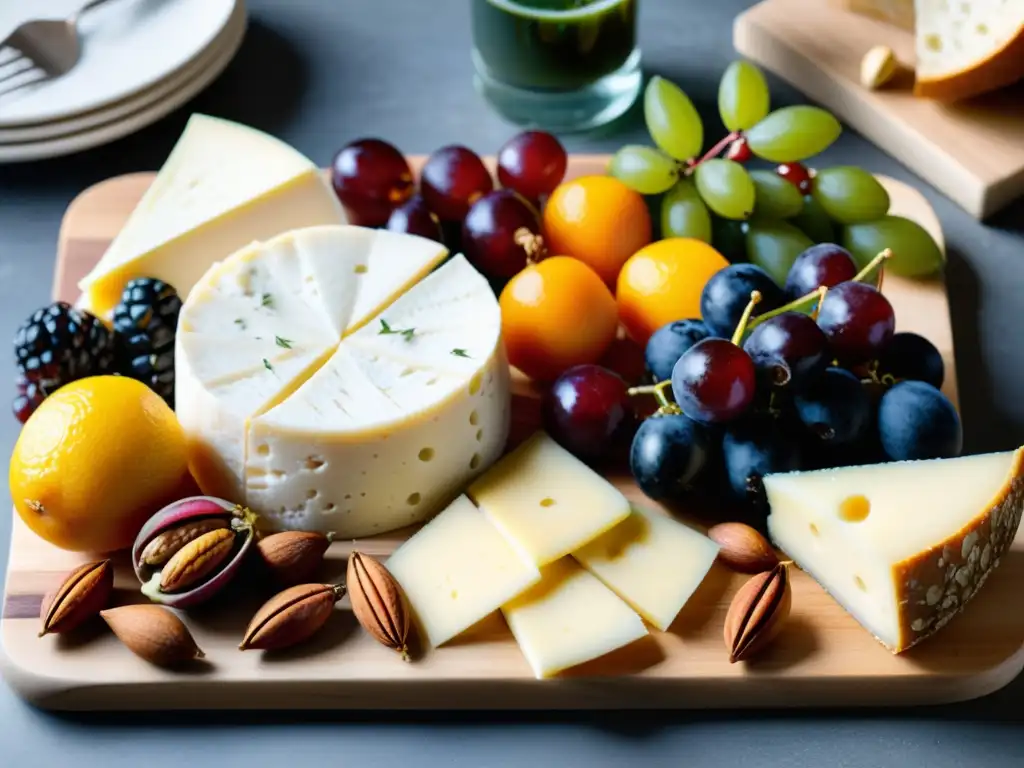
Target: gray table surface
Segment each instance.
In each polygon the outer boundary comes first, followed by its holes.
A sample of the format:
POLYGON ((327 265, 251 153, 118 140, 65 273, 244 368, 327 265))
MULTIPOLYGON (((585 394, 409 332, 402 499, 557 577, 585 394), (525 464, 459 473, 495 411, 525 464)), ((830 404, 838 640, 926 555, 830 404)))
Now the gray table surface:
MULTIPOLYGON (((6 768, 138 766, 331 764, 476 766, 666 764, 702 768, 743 765, 753 768, 921 766, 991 768, 1024 764, 1024 675, 1002 691, 976 702, 906 711, 702 712, 444 716, 249 713, 52 715, 27 706, 0 684, 0 765, 6 768)), ((70 157, 0 169, 0 330, 9 335, 26 315, 49 300, 57 228, 66 205, 86 186, 119 173, 159 168, 192 110, 211 113, 271 131, 324 165, 338 146, 361 135, 380 136, 411 153, 425 153, 445 143, 462 142, 482 153, 492 152, 516 130, 487 110, 470 85, 468 0, 250 0, 251 28, 238 57, 209 89, 165 120, 115 144, 70 157)), ((849 130, 827 151, 824 163, 852 163, 908 181, 923 190, 943 221, 951 252, 948 274, 968 452, 1013 448, 1024 440, 1024 345, 1020 344, 1018 310, 1024 282, 1024 200, 982 227, 891 158, 849 130)), ((748 4, 738 0, 642 0, 640 31, 646 69, 680 82, 715 126, 714 96, 720 73, 732 56, 731 21, 748 4)), ((624 142, 648 140, 636 114, 600 135, 566 137, 572 152, 611 151, 624 142)), ((9 456, 18 428, 1 404, 0 455, 9 456)), ((773 78, 775 103, 801 102, 800 95, 773 78)), ((10 532, 9 516, 0 514, 0 552, 6 553, 10 532)), ((0 353, 0 381, 12 381, 12 355, 0 353)), ((6 488, 0 494, 0 509, 10 504, 6 488)))

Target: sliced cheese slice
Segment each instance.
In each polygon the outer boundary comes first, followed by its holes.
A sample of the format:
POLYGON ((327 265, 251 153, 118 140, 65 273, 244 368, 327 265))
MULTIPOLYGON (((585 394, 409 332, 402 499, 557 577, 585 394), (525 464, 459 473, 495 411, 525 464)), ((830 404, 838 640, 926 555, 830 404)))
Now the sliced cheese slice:
POLYGON ((450 505, 399 547, 386 561, 387 568, 403 588, 425 640, 433 647, 440 646, 480 621, 540 579, 542 575, 534 565, 522 559, 497 530, 473 505, 466 496, 459 496, 450 505))
POLYGON ((467 493, 521 552, 540 567, 572 552, 625 519, 630 512, 629 502, 613 485, 562 447, 543 431, 538 431, 469 486, 467 493))
POLYGON ((280 140, 245 126, 200 114, 193 114, 169 157, 119 233, 92 271, 78 285, 84 292, 81 305, 100 316, 108 317, 128 279, 145 276, 159 278, 171 284, 184 299, 211 265, 253 241, 264 240, 294 228, 347 223, 345 214, 329 185, 313 163, 280 140))
POLYGON ((600 581, 571 558, 566 557, 552 562, 541 569, 541 581, 501 607, 502 612, 520 648, 538 679, 546 678, 566 669, 605 655, 647 635, 648 631, 641 618, 600 581))
POLYGON ((769 475, 763 478, 769 504, 768 528, 773 541, 804 570, 819 582, 854 618, 894 653, 902 652, 947 624, 981 588, 1013 541, 1020 523, 1024 489, 1024 448, 1018 451, 965 457, 769 475))
POLYGON ((584 545, 572 554, 575 559, 656 628, 666 631, 709 572, 718 554, 719 546, 705 535, 660 512, 634 505, 629 516, 610 530, 584 545))

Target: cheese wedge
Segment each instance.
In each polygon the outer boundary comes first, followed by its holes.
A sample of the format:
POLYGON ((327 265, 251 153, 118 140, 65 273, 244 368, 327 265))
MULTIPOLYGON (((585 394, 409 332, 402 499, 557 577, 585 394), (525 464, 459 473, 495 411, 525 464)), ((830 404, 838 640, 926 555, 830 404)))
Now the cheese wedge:
POLYGON ((346 223, 346 216, 331 188, 312 162, 281 141, 246 126, 200 114, 193 114, 163 167, 97 265, 78 284, 83 293, 79 305, 101 317, 109 317, 127 280, 138 277, 156 277, 172 285, 184 299, 211 265, 253 241, 264 240, 295 228, 346 223))
POLYGON ((625 519, 630 512, 629 502, 613 485, 561 446, 543 431, 538 431, 469 486, 467 494, 525 557, 541 567, 572 552, 625 519))
POLYGON ((541 570, 541 581, 502 607, 502 612, 520 648, 538 679, 547 678, 561 671, 604 655, 644 637, 649 633, 641 618, 599 580, 569 557, 550 563, 541 570))
POLYGON ((841 604, 867 630, 894 653, 901 653, 945 626, 982 587, 1013 542, 1019 526, 1024 498, 1024 447, 1014 452, 769 475, 763 479, 770 508, 768 527, 772 540, 841 604))

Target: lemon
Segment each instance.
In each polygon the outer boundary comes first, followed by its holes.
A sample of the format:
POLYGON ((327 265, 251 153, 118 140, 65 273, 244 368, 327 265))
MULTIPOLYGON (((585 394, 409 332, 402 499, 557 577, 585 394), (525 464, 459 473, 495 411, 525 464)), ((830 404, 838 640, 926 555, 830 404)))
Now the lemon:
POLYGON ((55 546, 68 550, 103 553, 129 547, 146 519, 164 504, 172 501, 188 476, 185 436, 172 409, 154 392, 139 381, 119 376, 95 376, 68 383, 47 398, 25 423, 15 446, 9 469, 10 492, 19 516, 32 531, 55 546))

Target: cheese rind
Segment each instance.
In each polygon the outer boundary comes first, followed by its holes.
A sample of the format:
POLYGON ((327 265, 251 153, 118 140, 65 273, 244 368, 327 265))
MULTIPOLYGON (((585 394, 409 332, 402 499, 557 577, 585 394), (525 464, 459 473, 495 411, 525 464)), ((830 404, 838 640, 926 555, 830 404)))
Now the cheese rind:
POLYGON ((842 605, 867 630, 894 653, 901 653, 942 628, 976 595, 1013 542, 1019 526, 1024 495, 1024 448, 1011 452, 937 460, 897 462, 870 466, 769 475, 763 479, 770 507, 768 529, 773 541, 842 605))
POLYGON ((625 519, 630 512, 629 502, 613 485, 562 447, 543 431, 538 431, 497 463, 485 474, 470 485, 467 493, 519 550, 540 567, 572 552, 625 519))
POLYGON ((384 564, 402 587, 425 639, 433 648, 444 644, 498 609, 505 603, 541 579, 540 571, 532 564, 522 559, 494 527, 465 496, 459 496, 444 510, 395 550, 384 564))
POLYGON ((703 581, 717 557, 720 547, 708 537, 661 512, 634 505, 629 516, 611 529, 573 552, 573 557, 644 618, 659 630, 666 631, 703 581))
POLYGON ((108 317, 128 279, 145 276, 156 277, 173 285, 183 299, 211 265, 255 240, 265 240, 291 229, 347 223, 345 213, 323 176, 312 162, 279 140, 248 127, 202 114, 194 114, 157 176, 97 265, 78 285, 84 292, 80 305, 98 315, 108 317))
POLYGON ((502 612, 520 648, 538 679, 547 678, 561 671, 605 655, 647 635, 648 631, 641 618, 599 580, 570 557, 565 557, 541 568, 541 581, 501 607, 502 612))

